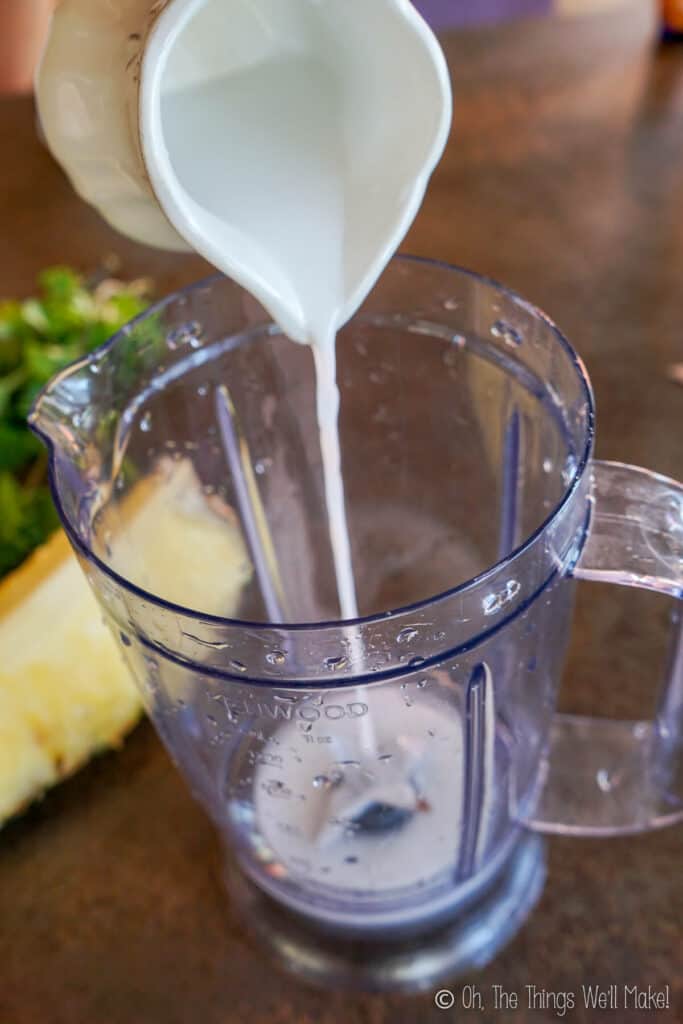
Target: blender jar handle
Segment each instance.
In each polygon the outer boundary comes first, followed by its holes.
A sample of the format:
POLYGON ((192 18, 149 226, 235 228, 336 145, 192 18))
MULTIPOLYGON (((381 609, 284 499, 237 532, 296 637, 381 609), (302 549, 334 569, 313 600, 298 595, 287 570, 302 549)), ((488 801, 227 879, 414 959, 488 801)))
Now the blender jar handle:
MULTIPOLYGON (((683 821, 683 619, 679 605, 674 613, 674 637, 669 664, 654 721, 624 721, 559 714, 553 720, 545 768, 544 786, 539 803, 526 825, 536 831, 566 835, 603 836, 641 832, 683 821)), ((588 536, 573 574, 576 579, 599 581, 654 590, 681 600, 683 593, 683 485, 643 469, 617 463, 597 461, 592 466, 592 513, 588 536)))

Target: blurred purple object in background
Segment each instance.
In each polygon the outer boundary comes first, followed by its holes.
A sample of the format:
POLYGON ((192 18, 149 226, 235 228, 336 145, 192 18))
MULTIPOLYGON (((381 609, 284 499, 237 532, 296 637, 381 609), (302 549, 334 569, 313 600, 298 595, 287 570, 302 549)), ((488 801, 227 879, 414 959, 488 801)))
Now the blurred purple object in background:
POLYGON ((490 21, 503 20, 533 14, 546 13, 553 7, 553 0, 414 0, 415 5, 425 18, 437 29, 443 28, 478 24, 490 21))

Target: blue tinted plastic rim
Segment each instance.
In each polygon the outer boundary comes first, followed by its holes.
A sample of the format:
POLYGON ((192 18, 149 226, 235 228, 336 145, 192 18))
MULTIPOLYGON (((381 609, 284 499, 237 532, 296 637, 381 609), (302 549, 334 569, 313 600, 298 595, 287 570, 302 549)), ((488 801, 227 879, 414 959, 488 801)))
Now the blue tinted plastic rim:
MULTIPOLYGON (((568 356, 575 369, 586 403, 586 436, 573 480, 549 515, 522 543, 507 556, 468 581, 417 602, 386 611, 356 618, 299 623, 281 623, 245 620, 206 614, 166 600, 138 586, 115 572, 94 553, 77 533, 66 514, 56 484, 57 449, 52 439, 40 430, 38 423, 40 405, 57 383, 110 351, 132 326, 163 310, 181 296, 210 287, 218 281, 230 279, 218 272, 166 297, 150 307, 86 357, 73 363, 53 379, 37 396, 29 416, 29 426, 48 448, 48 480, 52 496, 61 522, 73 547, 115 584, 136 597, 157 607, 196 622, 225 627, 234 627, 251 631, 314 632, 390 622, 394 619, 426 609, 482 584, 490 577, 525 553, 559 516, 578 490, 592 453, 595 422, 595 403, 589 376, 581 358, 552 319, 536 306, 496 280, 467 269, 439 260, 402 254, 395 257, 391 262, 426 267, 432 267, 470 278, 501 293, 545 324, 568 356)), ((337 685, 346 685, 346 679, 337 681, 337 685)))
MULTIPOLYGON (((137 635, 143 647, 154 656, 158 656, 187 671, 200 671, 203 676, 253 688, 280 689, 299 687, 302 683, 308 688, 316 690, 338 690, 350 687, 384 682, 414 675, 416 668, 409 663, 393 665, 389 668, 351 675, 328 678, 300 678, 295 675, 261 677, 254 675, 237 675, 221 666, 195 662, 155 642, 145 635, 137 635)), ((559 581, 560 573, 555 567, 541 584, 506 616, 454 647, 450 647, 420 661, 419 672, 428 672, 468 653, 497 635, 531 607, 544 592, 559 581)), ((582 540, 578 547, 580 552, 588 532, 592 510, 588 507, 582 526, 582 540)), ((566 573, 570 578, 577 560, 566 566, 566 573)), ((392 621, 386 613, 383 621, 392 621)), ((232 624, 235 620, 220 620, 232 624)), ((400 612, 392 612, 392 617, 400 612)))

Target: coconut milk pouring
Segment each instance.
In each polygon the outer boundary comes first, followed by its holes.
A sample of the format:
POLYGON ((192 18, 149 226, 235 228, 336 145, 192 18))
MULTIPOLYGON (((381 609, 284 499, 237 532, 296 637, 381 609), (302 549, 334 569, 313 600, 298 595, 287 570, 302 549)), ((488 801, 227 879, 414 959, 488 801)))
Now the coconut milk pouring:
POLYGON ((193 248, 255 294, 290 338, 313 346, 317 380, 317 406, 329 525, 342 619, 358 616, 345 509, 338 427, 339 394, 336 383, 335 335, 372 288, 417 212, 429 177, 443 149, 450 125, 451 97, 445 61, 434 36, 407 0, 377 0, 371 5, 351 0, 342 5, 330 0, 173 0, 165 4, 126 0, 115 19, 104 2, 64 0, 57 13, 39 77, 39 103, 47 140, 80 189, 117 226, 151 244, 193 248), (117 53, 127 61, 104 72, 103 51, 117 53), (97 136, 109 116, 107 141, 97 136), (91 49, 73 43, 89 34, 91 49))

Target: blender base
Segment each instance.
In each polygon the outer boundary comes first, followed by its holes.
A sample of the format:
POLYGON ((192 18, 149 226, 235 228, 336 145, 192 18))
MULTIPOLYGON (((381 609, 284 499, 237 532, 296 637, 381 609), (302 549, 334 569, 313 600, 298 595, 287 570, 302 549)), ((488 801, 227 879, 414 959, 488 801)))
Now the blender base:
POLYGON ((246 929, 283 969, 305 982, 321 987, 370 992, 420 992, 445 979, 454 979, 485 966, 516 933, 527 918, 541 895, 546 875, 543 839, 529 832, 522 837, 511 856, 478 901, 449 921, 409 938, 390 940, 385 938, 351 939, 322 932, 304 918, 283 907, 262 891, 229 860, 225 862, 224 879, 230 900, 246 929))

